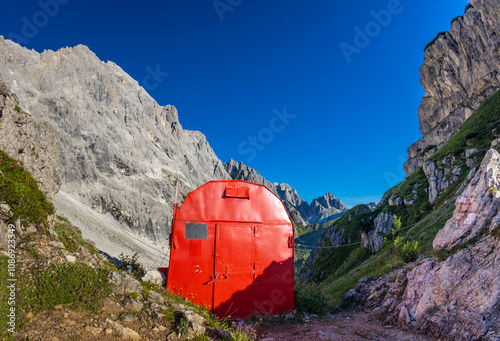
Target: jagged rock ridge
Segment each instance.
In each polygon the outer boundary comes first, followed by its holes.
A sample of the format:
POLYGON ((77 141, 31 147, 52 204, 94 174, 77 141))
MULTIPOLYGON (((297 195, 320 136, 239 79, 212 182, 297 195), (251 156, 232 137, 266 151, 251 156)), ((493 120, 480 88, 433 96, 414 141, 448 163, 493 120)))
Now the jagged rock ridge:
POLYGON ((233 179, 245 180, 262 184, 269 188, 272 192, 276 194, 283 200, 288 211, 293 221, 304 226, 317 223, 321 224, 333 219, 343 214, 348 209, 339 199, 335 198, 332 193, 327 192, 325 196, 319 197, 313 200, 310 205, 304 200, 300 198, 296 190, 289 185, 284 183, 271 183, 268 181, 254 169, 236 161, 231 159, 228 163, 224 164, 225 169, 233 179))
POLYGON ((261 184, 265 186, 275 194, 277 194, 275 187, 272 183, 268 181, 262 176, 254 169, 243 164, 243 162, 238 163, 238 162, 232 159, 229 162, 224 164, 225 169, 232 179, 236 179, 241 180, 248 181, 261 184))
POLYGON ((288 202, 295 207, 295 208, 305 220, 310 224, 318 223, 319 224, 329 221, 343 214, 348 208, 338 199, 329 192, 322 196, 315 199, 309 204, 298 196, 297 191, 287 184, 281 183, 273 183, 281 199, 288 202))

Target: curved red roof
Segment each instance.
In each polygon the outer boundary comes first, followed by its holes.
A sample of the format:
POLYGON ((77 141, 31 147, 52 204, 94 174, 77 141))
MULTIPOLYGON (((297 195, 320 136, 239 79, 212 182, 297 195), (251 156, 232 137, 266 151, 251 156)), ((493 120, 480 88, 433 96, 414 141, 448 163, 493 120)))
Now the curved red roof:
POLYGON ((290 218, 281 200, 273 193, 268 188, 263 185, 241 180, 219 180, 208 182, 189 194, 182 205, 179 209, 176 216, 176 220, 195 221, 226 221, 274 223, 291 223, 290 218))

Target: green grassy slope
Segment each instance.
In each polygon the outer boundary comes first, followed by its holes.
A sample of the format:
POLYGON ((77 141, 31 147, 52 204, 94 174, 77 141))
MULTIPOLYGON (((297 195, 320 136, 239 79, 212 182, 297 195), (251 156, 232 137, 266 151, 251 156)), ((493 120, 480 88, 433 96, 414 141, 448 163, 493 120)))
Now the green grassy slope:
MULTIPOLYGON (((354 207, 332 225, 327 234, 344 229, 342 245, 360 241, 361 233, 374 229, 374 219, 383 211, 400 216, 403 227, 413 225, 398 233, 407 240, 415 240, 419 242, 419 254, 427 257, 435 255, 432 242, 436 234, 452 216, 454 209, 454 199, 469 174, 470 168, 466 166, 466 150, 477 148, 477 152, 472 155, 475 159, 474 167, 479 165, 492 142, 500 132, 500 90, 483 103, 438 152, 428 159, 435 162, 438 169, 445 169, 441 160, 455 158, 455 164, 461 168, 459 179, 449 186, 447 190, 441 193, 432 206, 428 200, 427 189, 429 185, 426 177, 421 168, 402 182, 387 191, 379 204, 373 212, 360 206, 354 207), (411 201, 417 193, 417 197, 413 206, 389 206, 390 196, 400 196, 411 201)), ((323 248, 312 264, 313 271, 306 282, 317 283, 317 289, 328 295, 329 308, 341 306, 341 297, 363 277, 381 275, 406 265, 398 255, 390 242, 386 242, 381 250, 373 255, 359 244, 340 248, 323 248)), ((323 236, 319 243, 323 247, 331 246, 330 240, 323 236)), ((299 280, 304 280, 304 270, 299 276, 299 280)))

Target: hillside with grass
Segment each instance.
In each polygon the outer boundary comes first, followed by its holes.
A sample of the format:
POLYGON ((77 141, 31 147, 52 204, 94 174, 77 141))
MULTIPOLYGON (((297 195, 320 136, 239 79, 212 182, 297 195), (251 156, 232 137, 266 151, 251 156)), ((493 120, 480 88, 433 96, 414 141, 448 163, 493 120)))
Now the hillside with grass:
POLYGON ((432 247, 432 243, 437 233, 451 217, 455 208, 455 200, 464 188, 470 176, 481 162, 493 141, 498 137, 500 126, 500 90, 482 104, 474 114, 463 124, 458 132, 434 155, 427 161, 436 164, 437 169, 450 183, 449 187, 442 190, 431 205, 429 198, 429 182, 433 180, 428 179, 422 167, 402 182, 387 191, 380 202, 374 210, 364 205, 359 205, 351 209, 342 217, 334 222, 317 244, 319 251, 309 259, 299 277, 304 283, 314 283, 327 292, 332 294, 329 300, 331 307, 338 307, 342 304, 341 297, 363 277, 381 275, 395 269, 404 267, 405 263, 393 244, 393 239, 399 236, 408 241, 419 241, 418 256, 430 257, 436 254, 432 247), (382 249, 378 250, 373 254, 367 248, 362 246, 362 234, 375 230, 375 218, 385 213, 398 217, 402 224, 401 228, 384 234, 385 241, 382 249), (461 170, 453 182, 451 168, 461 170), (359 243, 349 246, 341 245, 359 243))
POLYGON ((97 249, 93 243, 82 238, 81 231, 65 218, 56 214, 54 207, 40 190, 36 181, 21 163, 0 150, 0 338, 6 340, 97 340, 114 339, 137 340, 181 339, 206 340, 251 340, 255 338, 255 328, 247 323, 234 324, 228 321, 220 320, 202 307, 197 306, 185 299, 170 293, 164 289, 161 277, 143 277, 144 271, 135 257, 121 257, 119 264, 113 263, 97 249), (129 265, 133 270, 130 276, 127 271, 129 265))
POLYGON ((299 276, 299 282, 304 289, 313 294, 326 299, 328 309, 344 307, 352 303, 353 290, 362 282, 385 276, 386 282, 395 283, 400 271, 409 272, 424 259, 435 259, 442 262, 458 251, 471 248, 479 241, 484 234, 475 237, 449 250, 434 250, 433 242, 437 234, 457 211, 456 202, 473 179, 488 150, 499 143, 500 129, 500 91, 497 91, 480 106, 460 127, 459 131, 450 138, 440 150, 427 159, 422 167, 408 177, 404 181, 387 191, 374 210, 362 205, 352 208, 326 231, 305 263, 299 276), (375 239, 381 243, 372 243, 375 239))

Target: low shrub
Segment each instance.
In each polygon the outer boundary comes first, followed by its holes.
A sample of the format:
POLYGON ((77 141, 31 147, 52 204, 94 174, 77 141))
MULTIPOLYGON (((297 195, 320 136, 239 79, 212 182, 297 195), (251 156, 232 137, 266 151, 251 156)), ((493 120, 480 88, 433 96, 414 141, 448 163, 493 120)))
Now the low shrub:
POLYGON ((450 256, 450 252, 446 250, 439 250, 435 252, 435 255, 438 260, 439 261, 441 262, 447 260, 449 257, 450 256))
POLYGON ((496 238, 499 239, 500 239, 500 226, 498 226, 493 230, 491 231, 491 235, 496 238))
POLYGON ((439 311, 440 310, 439 306, 435 305, 433 306, 428 308, 426 311, 427 314, 432 315, 439 311))
POLYGON ((128 272, 130 271, 131 275, 137 279, 141 279, 145 274, 145 271, 142 265, 137 261, 138 257, 138 253, 135 253, 132 257, 126 256, 121 253, 119 257, 119 262, 121 263, 115 266, 120 270, 128 272))
POLYGON ((403 238, 399 236, 395 238, 394 242, 394 246, 397 252, 404 262, 410 262, 414 261, 418 258, 419 254, 419 242, 417 241, 409 241, 403 242, 403 238))
POLYGON ((316 284, 312 283, 304 286, 297 286, 295 293, 295 299, 296 307, 297 311, 302 312, 311 313, 321 315, 325 315, 327 308, 327 297, 316 284))
POLYGON ((95 254, 96 251, 92 245, 84 241, 82 235, 81 231, 79 228, 72 225, 66 220, 68 219, 58 216, 57 216, 60 222, 55 223, 54 229, 57 234, 59 239, 63 244, 65 246, 65 250, 72 253, 75 252, 82 246, 88 250, 90 254, 95 254))
POLYGON ((24 298, 26 306, 35 314, 45 310, 53 310, 55 305, 72 303, 72 309, 86 310, 92 312, 97 312, 102 306, 103 299, 111 293, 111 286, 107 279, 107 271, 102 269, 96 270, 84 263, 64 263, 62 264, 53 264, 43 271, 36 274, 24 293, 24 298))

